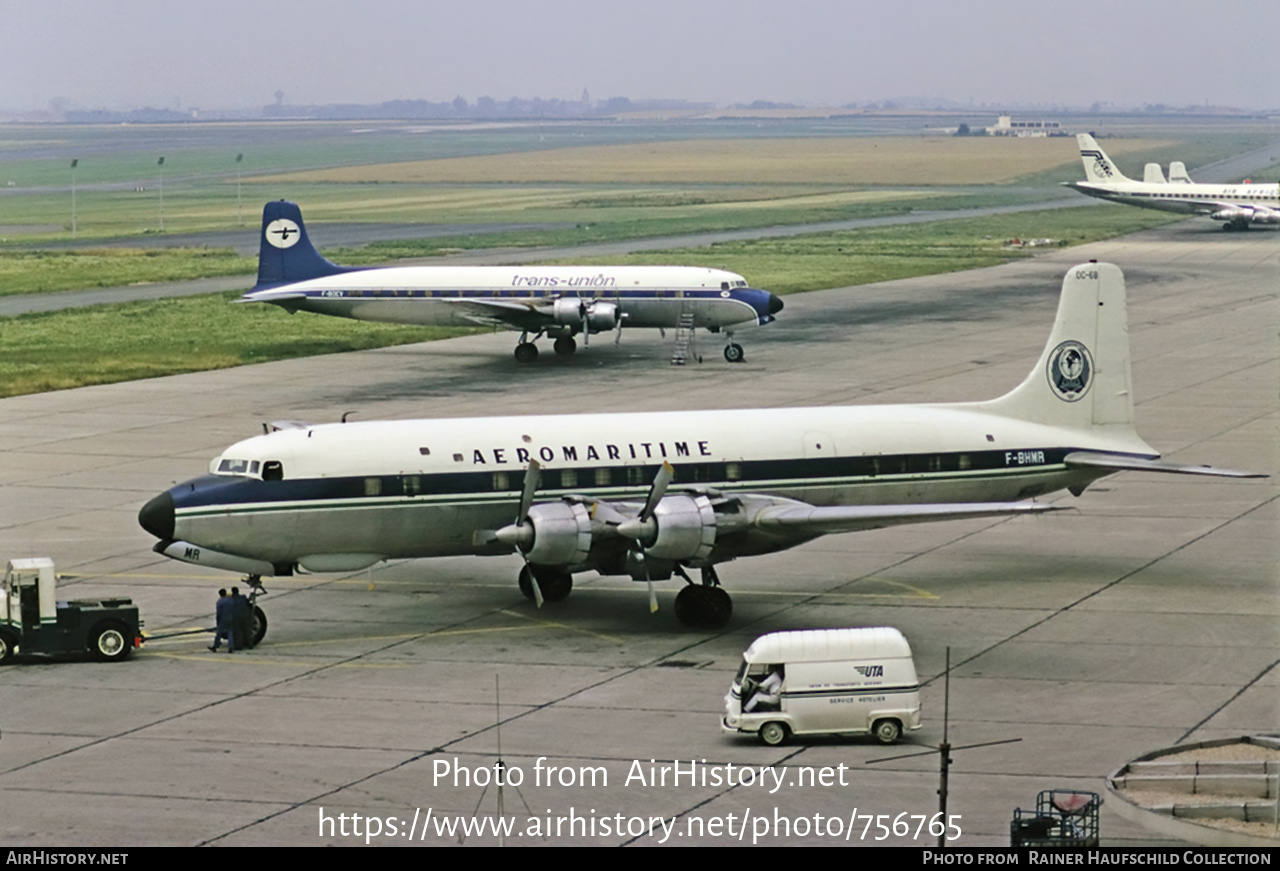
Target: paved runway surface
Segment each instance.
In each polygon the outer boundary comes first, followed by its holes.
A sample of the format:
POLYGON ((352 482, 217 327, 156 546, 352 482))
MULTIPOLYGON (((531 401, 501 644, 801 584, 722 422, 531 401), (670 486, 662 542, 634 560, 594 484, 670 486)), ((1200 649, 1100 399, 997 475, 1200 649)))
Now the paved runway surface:
MULTIPOLYGON (((534 815, 552 832, 509 837, 513 844, 657 844, 664 833, 633 835, 655 817, 675 826, 666 843, 748 843, 767 821, 766 844, 843 843, 850 816, 936 813, 937 757, 867 763, 941 740, 944 651, 952 649, 950 741, 956 746, 1020 738, 1019 743, 955 751, 949 813, 959 815, 960 845, 1007 845, 1009 817, 1047 787, 1101 790, 1103 776, 1144 751, 1177 743, 1275 730, 1280 720, 1280 597, 1277 593, 1278 247, 1275 233, 1223 233, 1209 222, 1194 221, 987 270, 792 296, 779 324, 741 334, 749 362, 730 366, 704 337, 704 364, 672 369, 660 338, 637 333, 526 367, 513 362, 511 333, 0 400, 0 556, 52 556, 66 575, 62 598, 125 593, 140 603, 151 634, 211 625, 215 591, 236 578, 161 559, 135 520, 141 503, 173 482, 201 474, 212 456, 273 418, 333 420, 350 409, 363 418, 988 399, 1016 385, 1034 363, 1049 332, 1064 270, 1085 258, 1115 261, 1127 272, 1139 432, 1168 459, 1271 472, 1266 480, 1222 480, 1126 473, 1103 480, 1054 516, 937 524, 826 538, 786 553, 725 564, 719 574, 736 602, 733 622, 718 633, 684 630, 673 617, 674 584, 659 585, 660 612, 648 614, 643 584, 581 576, 569 601, 537 611, 516 591, 516 557, 447 559, 394 564, 345 577, 311 576, 268 582, 269 635, 255 651, 231 656, 205 652, 208 637, 154 641, 124 664, 26 662, 0 670, 0 844, 55 846, 363 844, 373 815, 383 830, 371 843, 404 845, 412 817, 414 843, 457 844, 436 822, 496 812, 496 790, 433 781, 440 764, 492 769, 497 753, 495 678, 501 683, 502 756, 525 780, 503 796, 520 832, 534 815), (769 748, 719 732, 722 699, 744 649, 757 634, 791 627, 897 625, 912 642, 924 681, 925 727, 896 749, 855 738, 769 748), (714 766, 788 766, 783 787, 689 783, 690 760, 714 766), (679 785, 626 780, 651 763, 683 763, 679 785), (830 767, 831 785, 797 785, 797 766, 830 767), (606 771, 608 784, 580 782, 583 767, 606 771), (538 758, 558 772, 534 782, 538 758), (789 837, 771 830, 790 817, 789 837)), ((1103 806, 1103 844, 1161 843, 1103 806)), ((848 843, 870 842, 883 833, 860 817, 848 843)), ((932 844, 913 834, 887 843, 932 844)))

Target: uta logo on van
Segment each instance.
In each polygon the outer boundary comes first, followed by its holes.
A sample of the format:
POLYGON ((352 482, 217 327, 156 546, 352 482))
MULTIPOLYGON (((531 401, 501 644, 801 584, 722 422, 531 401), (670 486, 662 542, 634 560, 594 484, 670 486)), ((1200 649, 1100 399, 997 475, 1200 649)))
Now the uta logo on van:
POLYGON ((883 665, 869 665, 867 666, 855 666, 855 670, 863 677, 884 677, 883 665))

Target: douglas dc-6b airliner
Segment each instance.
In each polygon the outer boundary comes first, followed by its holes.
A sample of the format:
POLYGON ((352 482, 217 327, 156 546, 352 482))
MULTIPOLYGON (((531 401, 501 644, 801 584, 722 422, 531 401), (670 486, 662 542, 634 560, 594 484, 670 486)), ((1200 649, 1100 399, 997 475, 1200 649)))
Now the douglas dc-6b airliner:
POLYGON ((1223 230, 1247 229, 1252 224, 1280 224, 1280 185, 1243 183, 1230 185, 1192 183, 1181 163, 1171 164, 1170 181, 1165 182, 1157 164, 1148 164, 1142 182, 1125 177, 1089 134, 1078 134, 1077 138, 1086 175, 1086 181, 1064 183, 1083 194, 1139 207, 1186 214, 1206 215, 1215 220, 1224 221, 1223 230))
POLYGON ((545 335, 553 339, 556 354, 573 354, 578 333, 587 341, 591 334, 616 330, 620 339, 622 328, 703 329, 726 336, 724 355, 731 363, 744 360, 743 346, 733 341, 733 330, 770 323, 784 306, 782 300, 767 291, 750 288, 743 276, 717 269, 675 266, 427 266, 368 268, 339 266, 322 257, 310 242, 298 206, 285 200, 266 204, 263 214, 257 284, 240 302, 267 302, 283 308, 370 321, 439 326, 492 326, 521 331, 514 357, 528 363, 539 356, 535 340, 545 335))
POLYGON ((651 581, 679 576, 687 582, 675 600, 676 615, 688 625, 718 626, 730 619, 731 601, 719 585, 715 565, 738 558, 784 550, 826 534, 946 519, 1039 513, 1056 507, 1026 500, 1065 488, 1077 496, 1100 477, 1125 469, 1242 477, 1248 473, 1166 463, 1134 430, 1124 280, 1117 266, 1089 262, 1071 269, 1065 277, 1056 321, 1040 360, 1017 388, 996 400, 950 404, 758 409, 282 425, 278 430, 237 443, 212 461, 209 472, 151 499, 138 515, 141 525, 159 540, 154 549, 177 560, 259 576, 359 570, 385 560, 468 554, 521 554, 520 588, 539 603, 569 596, 572 573, 590 570, 650 581, 650 607, 656 607, 651 581), (690 581, 686 569, 700 569, 701 585, 690 581))

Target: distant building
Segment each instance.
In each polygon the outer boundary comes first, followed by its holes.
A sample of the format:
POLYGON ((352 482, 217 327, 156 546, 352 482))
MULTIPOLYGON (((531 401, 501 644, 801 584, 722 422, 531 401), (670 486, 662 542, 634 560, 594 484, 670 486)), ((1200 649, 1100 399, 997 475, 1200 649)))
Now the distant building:
POLYGON ((987 128, 987 134, 993 136, 1010 136, 1024 138, 1034 138, 1071 135, 1058 122, 1038 120, 1020 121, 1014 121, 1010 115, 1001 115, 995 126, 987 128))

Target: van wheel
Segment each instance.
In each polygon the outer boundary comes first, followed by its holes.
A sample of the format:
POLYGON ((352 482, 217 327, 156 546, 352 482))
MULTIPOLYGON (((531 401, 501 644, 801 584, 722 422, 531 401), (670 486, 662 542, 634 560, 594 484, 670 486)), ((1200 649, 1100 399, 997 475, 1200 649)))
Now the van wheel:
POLYGON ((13 656, 18 643, 16 637, 4 630, 0 630, 0 664, 6 664, 13 656))
POLYGON ((772 721, 763 725, 760 729, 758 734, 761 741, 765 744, 771 746, 778 746, 785 742, 788 736, 788 729, 784 724, 772 721))
POLYGON ((890 719, 883 719, 875 722, 872 730, 876 739, 885 744, 893 744, 898 740, 901 734, 901 727, 898 721, 890 719))

